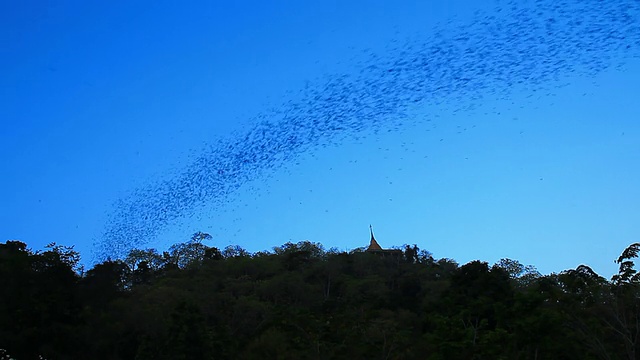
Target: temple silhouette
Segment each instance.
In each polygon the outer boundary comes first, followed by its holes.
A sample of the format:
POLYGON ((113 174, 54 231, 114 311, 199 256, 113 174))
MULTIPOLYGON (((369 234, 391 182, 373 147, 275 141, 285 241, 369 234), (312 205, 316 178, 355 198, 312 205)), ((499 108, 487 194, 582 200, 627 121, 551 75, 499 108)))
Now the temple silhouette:
POLYGON ((402 250, 396 249, 383 249, 376 240, 372 229, 372 225, 370 225, 370 243, 366 251, 372 253, 377 254, 383 256, 402 256, 403 254, 402 250))

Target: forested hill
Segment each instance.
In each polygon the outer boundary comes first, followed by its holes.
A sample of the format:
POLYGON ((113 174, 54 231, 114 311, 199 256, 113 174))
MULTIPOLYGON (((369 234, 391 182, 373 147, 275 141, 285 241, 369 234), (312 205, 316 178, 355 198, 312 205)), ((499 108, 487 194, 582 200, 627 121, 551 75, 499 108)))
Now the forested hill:
POLYGON ((621 271, 609 281, 585 266, 546 276, 507 258, 492 266, 477 260, 461 266, 451 259, 437 259, 414 246, 404 246, 400 252, 382 254, 357 250, 350 253, 324 249, 320 244, 307 242, 283 244, 270 252, 249 253, 236 245, 222 250, 202 244, 210 236, 197 232, 190 241, 173 246, 164 254, 152 249, 131 251, 126 259, 107 260, 86 271, 78 267, 79 257, 73 248, 52 245, 43 251, 30 251, 22 241, 6 241, 0 248, 0 354, 20 360, 42 358, 51 359, 406 359, 636 359, 639 354, 640 278, 634 269, 633 259, 638 255, 640 244, 630 245, 617 260, 621 271))

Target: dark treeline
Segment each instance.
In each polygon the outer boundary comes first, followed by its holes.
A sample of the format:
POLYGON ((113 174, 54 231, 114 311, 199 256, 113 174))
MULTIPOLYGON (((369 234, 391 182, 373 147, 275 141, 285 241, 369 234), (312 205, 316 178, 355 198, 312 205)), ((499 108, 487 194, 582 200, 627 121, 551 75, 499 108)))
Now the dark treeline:
POLYGON ((609 281, 585 266, 545 276, 515 260, 504 259, 493 265, 477 260, 461 266, 451 259, 437 259, 413 245, 391 253, 325 250, 320 244, 308 242, 287 243, 268 252, 249 253, 236 245, 221 250, 202 244, 210 236, 197 232, 190 241, 172 246, 167 252, 135 249, 125 259, 105 260, 86 271, 79 266, 79 254, 69 247, 50 245, 43 251, 30 251, 22 241, 8 241, 0 246, 0 348, 15 359, 143 359, 532 359, 636 359, 640 354, 638 343, 640 327, 640 277, 633 268, 640 244, 631 244, 617 260, 621 270, 609 281))

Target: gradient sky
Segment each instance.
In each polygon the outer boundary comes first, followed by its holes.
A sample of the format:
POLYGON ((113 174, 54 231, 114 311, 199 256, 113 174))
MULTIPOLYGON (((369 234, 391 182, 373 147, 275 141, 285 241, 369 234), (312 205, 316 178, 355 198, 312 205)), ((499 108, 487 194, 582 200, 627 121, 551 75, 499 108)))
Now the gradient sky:
POLYGON ((50 242, 76 246, 86 260, 131 246, 164 248, 202 230, 213 235, 210 246, 240 245, 254 252, 292 241, 309 240, 345 250, 367 245, 369 223, 383 248, 415 243, 438 258, 447 257, 463 263, 476 259, 494 262, 506 256, 537 267, 543 273, 558 272, 585 263, 607 278, 617 269, 613 261, 627 245, 640 240, 640 111, 637 101, 640 79, 640 20, 637 1, 484 1, 268 1, 221 2, 115 1, 97 5, 79 1, 27 1, 0 4, 0 200, 0 240, 21 239, 37 250, 50 242), (352 100, 318 99, 315 95, 333 93, 379 101, 372 109, 380 112, 365 118, 352 100), (256 160, 253 144, 287 144, 289 133, 302 140, 256 160), (401 60, 421 57, 430 68, 388 67, 401 60), (625 4, 629 27, 620 27, 606 10, 620 11, 625 4), (448 55, 424 53, 436 46, 474 51, 448 55), (267 128, 267 140, 242 140, 262 127, 267 128), (537 27, 532 9, 554 21, 537 27), (333 126, 318 128, 314 123, 331 116, 333 126), (421 82, 420 92, 410 92, 404 85, 421 82), (552 35, 531 31, 553 25, 552 35), (517 27, 512 40, 499 37, 517 27), (411 80, 390 78, 400 72, 411 80), (303 136, 316 128, 312 141, 303 136), (229 167, 241 170, 228 176, 229 167), (458 36, 469 31, 471 40, 458 36))

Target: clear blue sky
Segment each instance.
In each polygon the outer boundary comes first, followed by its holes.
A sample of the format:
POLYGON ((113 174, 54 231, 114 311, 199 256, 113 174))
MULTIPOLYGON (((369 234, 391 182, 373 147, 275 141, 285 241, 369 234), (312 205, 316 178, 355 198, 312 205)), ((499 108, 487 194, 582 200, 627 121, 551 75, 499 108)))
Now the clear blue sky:
POLYGON ((636 1, 403 1, 269 1, 222 2, 116 1, 102 4, 54 0, 7 2, 0 5, 0 195, 0 240, 21 239, 37 250, 50 241, 75 246, 88 259, 134 246, 164 248, 202 230, 213 235, 212 246, 240 245, 254 252, 292 241, 309 240, 344 250, 367 245, 369 223, 383 247, 412 244, 462 263, 475 259, 494 262, 506 256, 537 267, 542 273, 557 272, 585 263, 608 278, 616 269, 613 261, 627 245, 640 240, 640 111, 637 101, 640 79, 640 4, 636 1))

